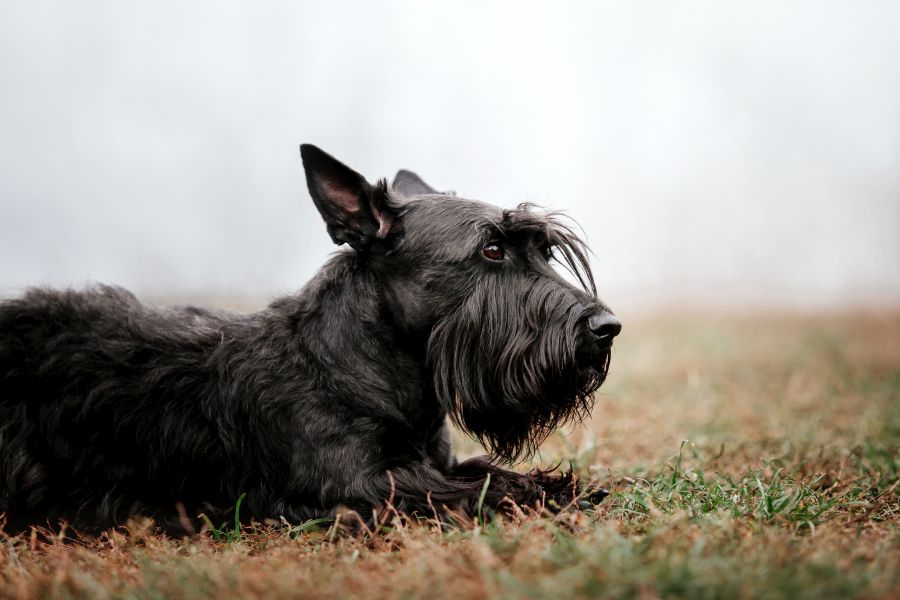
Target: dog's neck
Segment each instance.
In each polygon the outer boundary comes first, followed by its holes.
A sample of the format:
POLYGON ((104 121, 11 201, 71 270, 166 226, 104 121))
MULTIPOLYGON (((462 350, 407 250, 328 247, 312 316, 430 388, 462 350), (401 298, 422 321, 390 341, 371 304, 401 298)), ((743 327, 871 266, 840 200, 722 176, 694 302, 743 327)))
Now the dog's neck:
POLYGON ((421 421, 443 421, 444 414, 435 398, 431 375, 426 362, 427 335, 423 336, 398 327, 394 291, 362 264, 356 251, 342 251, 333 256, 317 275, 296 296, 274 303, 272 309, 289 316, 299 342, 314 360, 336 367, 343 376, 328 383, 340 388, 340 397, 366 396, 373 390, 392 392, 397 403, 385 409, 413 425, 422 425, 421 421), (386 365, 381 370, 372 365, 386 365))

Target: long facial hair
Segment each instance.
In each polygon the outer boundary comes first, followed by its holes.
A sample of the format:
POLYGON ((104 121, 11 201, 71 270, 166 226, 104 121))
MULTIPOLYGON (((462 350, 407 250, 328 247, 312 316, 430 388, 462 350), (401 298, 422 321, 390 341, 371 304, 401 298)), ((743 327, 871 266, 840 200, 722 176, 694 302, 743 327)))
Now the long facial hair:
MULTIPOLYGON (((609 365, 610 351, 595 348, 584 325, 590 309, 579 302, 571 287, 555 279, 537 274, 526 276, 496 271, 475 278, 471 292, 457 309, 436 325, 429 340, 428 354, 437 395, 455 423, 480 441, 497 461, 512 462, 523 456, 531 456, 548 435, 566 422, 583 420, 591 411, 594 393, 604 381, 609 365)), ((522 206, 514 225, 516 229, 539 228, 553 249, 554 257, 574 274, 583 289, 594 298, 596 294, 585 245, 577 235, 553 216, 532 213, 529 206, 522 206)))

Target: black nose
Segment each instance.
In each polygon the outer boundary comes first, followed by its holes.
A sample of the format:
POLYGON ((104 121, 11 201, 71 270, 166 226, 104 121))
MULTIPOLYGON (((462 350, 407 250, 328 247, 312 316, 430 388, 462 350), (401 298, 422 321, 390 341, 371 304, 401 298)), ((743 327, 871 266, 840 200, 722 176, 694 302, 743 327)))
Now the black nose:
POLYGON ((621 321, 614 315, 607 312, 593 315, 588 319, 588 326, 593 334, 597 336, 600 342, 611 343, 613 338, 620 333, 622 326, 621 321))

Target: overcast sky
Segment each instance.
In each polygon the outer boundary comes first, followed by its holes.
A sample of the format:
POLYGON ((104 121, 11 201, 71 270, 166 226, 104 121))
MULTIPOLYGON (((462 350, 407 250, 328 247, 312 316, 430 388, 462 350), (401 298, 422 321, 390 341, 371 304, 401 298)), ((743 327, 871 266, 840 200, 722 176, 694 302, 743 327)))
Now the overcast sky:
POLYGON ((333 249, 305 188, 296 146, 312 141, 372 179, 409 167, 440 189, 509 206, 525 200, 565 210, 580 223, 594 251, 601 293, 613 306, 681 302, 761 304, 799 308, 857 304, 900 304, 900 4, 893 2, 356 2, 46 2, 32 0, 4 2, 0 26, 0 295, 10 295, 31 284, 82 285, 94 280, 122 284, 148 296, 244 296, 263 299, 300 288, 333 249))

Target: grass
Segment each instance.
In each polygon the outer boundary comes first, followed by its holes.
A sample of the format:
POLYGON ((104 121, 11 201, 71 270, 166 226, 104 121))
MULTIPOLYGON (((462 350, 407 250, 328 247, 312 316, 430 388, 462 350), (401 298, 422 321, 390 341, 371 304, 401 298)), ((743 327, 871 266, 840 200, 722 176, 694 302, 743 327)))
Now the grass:
MULTIPOLYGON (((658 316, 630 323, 616 347, 611 378, 599 395, 592 422, 557 434, 545 444, 535 462, 546 465, 560 460, 610 488, 612 496, 592 510, 496 519, 477 518, 468 523, 407 525, 390 521, 375 536, 337 536, 327 520, 265 528, 222 524, 190 539, 169 539, 153 534, 149 522, 137 521, 93 539, 64 544, 61 536, 45 530, 18 537, 0 536, 0 598, 214 598, 227 597, 505 598, 660 597, 721 598, 895 598, 900 590, 900 479, 900 314, 726 317, 699 315, 658 316)), ((463 453, 478 452, 470 440, 459 439, 463 453)))
MULTIPOLYGON (((223 523, 217 527, 210 520, 207 515, 203 514, 200 515, 205 524, 206 528, 215 541, 231 544, 241 541, 243 533, 240 518, 240 509, 246 494, 241 494, 235 505, 234 514, 234 523, 231 529, 227 528, 227 523, 223 523)), ((301 526, 308 526, 308 524, 301 524, 301 526)))

